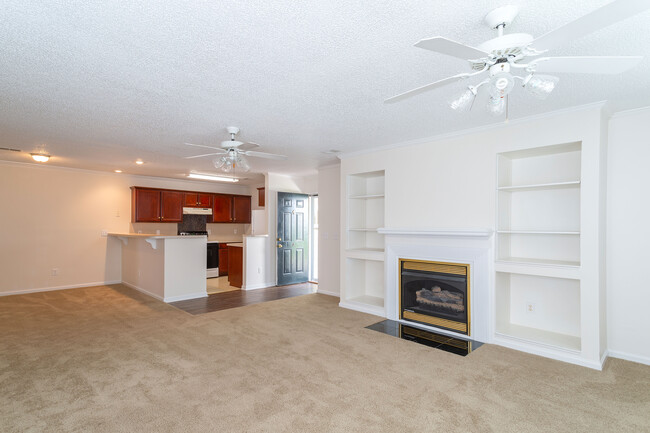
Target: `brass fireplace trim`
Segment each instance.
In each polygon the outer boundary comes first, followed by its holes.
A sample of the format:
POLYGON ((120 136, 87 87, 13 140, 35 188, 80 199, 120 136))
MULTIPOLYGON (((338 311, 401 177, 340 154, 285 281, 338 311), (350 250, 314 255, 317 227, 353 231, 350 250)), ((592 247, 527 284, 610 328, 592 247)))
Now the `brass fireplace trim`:
POLYGON ((400 258, 398 261, 399 271, 399 310, 401 319, 413 320, 458 331, 471 337, 471 296, 470 265, 465 263, 441 262, 400 258), (402 310, 402 276, 401 274, 403 262, 409 262, 405 267, 406 269, 421 270, 425 270, 435 272, 444 272, 446 271, 434 270, 431 269, 442 269, 446 267, 454 270, 457 272, 446 272, 447 273, 466 276, 467 280, 467 324, 440 318, 429 316, 402 310))

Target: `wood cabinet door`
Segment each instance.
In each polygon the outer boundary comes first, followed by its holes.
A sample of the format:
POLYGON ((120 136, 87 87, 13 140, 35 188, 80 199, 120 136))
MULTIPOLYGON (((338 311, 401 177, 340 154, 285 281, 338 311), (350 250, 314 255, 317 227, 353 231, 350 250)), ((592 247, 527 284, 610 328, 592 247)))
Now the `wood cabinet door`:
POLYGON ((209 207, 211 207, 212 203, 212 195, 210 194, 199 194, 201 193, 197 194, 197 206, 204 208, 209 207))
POLYGON ((262 188, 257 188, 258 192, 258 206, 261 207, 265 207, 265 187, 260 187, 262 188))
POLYGON ((244 223, 249 224, 251 221, 251 196, 233 196, 233 222, 238 223, 244 223))
POLYGON ((184 193, 177 191, 161 191, 161 222, 181 222, 183 216, 182 209, 183 205, 184 193))
POLYGON ((228 223, 232 222, 232 196, 223 194, 213 194, 213 208, 212 223, 228 223))
POLYGON ((159 222, 161 218, 161 190, 134 188, 132 195, 132 222, 159 222))
POLYGON ((229 259, 229 267, 228 276, 229 284, 232 286, 241 288, 243 284, 243 247, 233 247, 231 246, 227 248, 229 259))
POLYGON ((226 244, 220 244, 219 249, 219 276, 228 275, 229 259, 228 249, 226 244))
POLYGON ((196 193, 184 193, 183 206, 186 207, 194 207, 197 205, 198 199, 198 194, 196 193))

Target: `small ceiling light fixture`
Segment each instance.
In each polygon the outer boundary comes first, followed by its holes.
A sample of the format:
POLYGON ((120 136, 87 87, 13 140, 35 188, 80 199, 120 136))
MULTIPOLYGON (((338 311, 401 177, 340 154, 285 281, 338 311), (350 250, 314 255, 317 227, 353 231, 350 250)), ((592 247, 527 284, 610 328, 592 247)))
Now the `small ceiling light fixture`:
POLYGON ((117 169, 113 171, 116 173, 122 173, 122 170, 117 169))
POLYGON ((477 88, 472 86, 468 86, 466 90, 459 96, 454 98, 448 102, 449 106, 454 110, 458 112, 463 112, 470 111, 472 107, 477 94, 477 88))
POLYGON ((46 162, 50 159, 50 155, 42 153, 30 153, 31 156, 34 161, 41 162, 46 162))
POLYGON ((523 81, 523 86, 529 93, 538 98, 543 100, 546 99, 555 88, 559 80, 557 76, 529 74, 523 81))
POLYGON ((144 161, 140 159, 139 159, 134 162, 138 165, 143 165, 144 163, 144 161))
POLYGON ((208 180, 212 181, 227 182, 237 182, 240 180, 237 178, 231 177, 217 176, 205 174, 195 173, 191 173, 187 175, 187 177, 195 179, 208 180))

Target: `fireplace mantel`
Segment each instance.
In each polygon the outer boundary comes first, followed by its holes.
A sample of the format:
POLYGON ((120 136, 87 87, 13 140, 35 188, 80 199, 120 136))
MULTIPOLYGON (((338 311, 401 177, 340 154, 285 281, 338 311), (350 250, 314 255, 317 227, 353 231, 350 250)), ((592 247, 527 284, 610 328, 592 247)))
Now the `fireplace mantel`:
MULTIPOLYGON (((475 228, 459 229, 434 228, 424 229, 379 228, 378 232, 385 235, 385 305, 386 318, 401 322, 399 310, 399 259, 409 259, 470 265, 471 297, 471 329, 469 335, 477 341, 490 342, 490 337, 493 333, 492 305, 493 291, 490 265, 493 261, 493 251, 492 230, 475 228)), ((436 332, 448 332, 436 327, 436 332)))
POLYGON ((416 229, 394 228, 377 228, 378 233, 386 235, 400 235, 423 236, 446 237, 459 237, 482 238, 488 238, 493 235, 493 230, 481 228, 471 229, 446 229, 442 228, 432 229, 416 229))

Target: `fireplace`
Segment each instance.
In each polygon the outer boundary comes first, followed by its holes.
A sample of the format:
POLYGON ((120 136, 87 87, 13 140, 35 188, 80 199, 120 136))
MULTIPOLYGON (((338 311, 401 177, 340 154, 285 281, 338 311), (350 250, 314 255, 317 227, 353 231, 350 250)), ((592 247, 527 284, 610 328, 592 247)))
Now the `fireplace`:
POLYGON ((469 335, 470 323, 470 297, 469 264, 436 262, 406 259, 399 259, 400 277, 400 319, 431 325, 467 335, 469 335))

